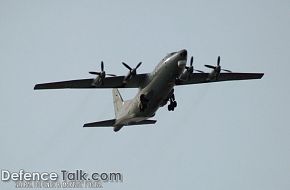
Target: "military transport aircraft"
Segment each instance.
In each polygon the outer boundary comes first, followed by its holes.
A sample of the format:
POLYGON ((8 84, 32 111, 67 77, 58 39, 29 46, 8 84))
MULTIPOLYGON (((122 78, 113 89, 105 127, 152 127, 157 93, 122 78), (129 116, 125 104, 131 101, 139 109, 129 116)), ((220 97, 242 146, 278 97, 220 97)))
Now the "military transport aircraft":
POLYGON ((112 127, 115 132, 119 131, 124 126, 151 124, 155 124, 157 120, 149 120, 149 118, 153 117, 158 109, 164 106, 168 103, 168 110, 173 112, 177 104, 174 93, 174 87, 184 85, 216 82, 238 80, 261 79, 264 74, 262 73, 241 73, 231 72, 230 70, 222 69, 220 65, 220 56, 217 60, 217 65, 206 65, 204 66, 213 70, 208 73, 194 69, 193 64, 193 57, 191 57, 189 66, 186 66, 187 58, 187 51, 184 49, 179 51, 170 53, 164 57, 156 67, 152 73, 137 74, 137 69, 141 66, 142 62, 138 63, 136 67, 132 68, 124 62, 122 63, 129 71, 126 76, 118 76, 111 74, 107 74, 104 69, 104 63, 101 62, 101 72, 88 72, 91 74, 96 76, 96 78, 75 80, 38 84, 34 88, 35 90, 44 89, 59 89, 70 88, 75 89, 88 88, 92 89, 105 88, 112 88, 113 99, 115 114, 115 119, 108 120, 84 124, 84 127, 112 127), (117 88, 139 88, 139 91, 133 99, 126 101, 123 100, 117 88))

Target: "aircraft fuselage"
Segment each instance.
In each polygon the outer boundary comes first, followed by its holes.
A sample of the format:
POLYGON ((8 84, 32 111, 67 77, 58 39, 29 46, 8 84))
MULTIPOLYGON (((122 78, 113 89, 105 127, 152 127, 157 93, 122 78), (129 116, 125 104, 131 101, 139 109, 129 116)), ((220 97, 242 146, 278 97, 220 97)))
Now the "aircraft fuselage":
POLYGON ((138 122, 148 118, 153 117, 158 109, 163 106, 167 103, 169 94, 172 92, 176 80, 184 71, 187 59, 187 51, 182 49, 181 51, 172 53, 163 58, 153 71, 148 77, 147 83, 139 91, 135 97, 131 100, 126 103, 123 107, 122 113, 120 115, 116 120, 116 126, 121 126, 131 122, 138 122), (140 105, 141 101, 140 98, 143 94, 148 101, 145 110, 140 110, 140 105))

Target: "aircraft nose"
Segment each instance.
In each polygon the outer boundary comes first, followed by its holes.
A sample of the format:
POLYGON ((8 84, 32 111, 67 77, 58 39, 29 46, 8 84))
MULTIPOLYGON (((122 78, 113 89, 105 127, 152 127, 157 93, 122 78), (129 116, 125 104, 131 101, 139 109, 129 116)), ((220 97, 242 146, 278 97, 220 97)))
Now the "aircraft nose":
POLYGON ((180 52, 180 56, 183 58, 187 58, 187 50, 183 49, 185 50, 181 50, 180 52))

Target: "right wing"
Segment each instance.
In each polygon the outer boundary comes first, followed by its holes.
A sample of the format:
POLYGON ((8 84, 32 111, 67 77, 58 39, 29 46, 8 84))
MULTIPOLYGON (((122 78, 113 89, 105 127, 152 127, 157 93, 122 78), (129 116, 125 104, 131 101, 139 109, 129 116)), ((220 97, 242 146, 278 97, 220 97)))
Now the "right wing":
POLYGON ((128 82, 124 83, 124 76, 106 77, 104 80, 102 85, 98 85, 96 86, 92 85, 94 80, 95 79, 85 79, 73 80, 57 82, 46 83, 38 84, 35 85, 34 90, 47 89, 62 89, 69 88, 74 89, 79 88, 77 89, 84 88, 140 88, 146 82, 148 75, 147 73, 143 74, 138 74, 128 81, 128 82))
POLYGON ((226 81, 243 80, 260 79, 263 77, 264 73, 234 73, 230 72, 232 73, 220 73, 219 77, 216 79, 209 79, 209 73, 194 73, 190 75, 189 79, 185 80, 181 80, 176 82, 176 85, 182 85, 197 84, 204 83, 221 82, 226 81))

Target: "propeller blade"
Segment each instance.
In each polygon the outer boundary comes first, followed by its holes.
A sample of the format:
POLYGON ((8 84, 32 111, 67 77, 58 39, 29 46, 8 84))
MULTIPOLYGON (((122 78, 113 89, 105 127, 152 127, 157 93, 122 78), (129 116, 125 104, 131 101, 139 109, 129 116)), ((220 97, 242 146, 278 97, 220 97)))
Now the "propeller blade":
POLYGON ((218 56, 217 61, 217 65, 220 66, 220 56, 218 56))
POLYGON ((142 62, 139 62, 135 69, 137 69, 141 66, 142 62))
POLYGON ((222 70, 226 72, 227 72, 231 73, 232 71, 225 69, 220 69, 222 70))
POLYGON ((105 74, 108 76, 112 76, 113 77, 118 76, 114 74, 105 74))
POLYGON ((131 71, 132 69, 130 66, 123 62, 122 63, 125 67, 131 71))
POLYGON ((193 66, 193 56, 191 56, 190 62, 190 66, 193 66))
POLYGON ((104 64, 102 60, 101 62, 101 70, 103 73, 104 69, 104 64))
POLYGON ((207 65, 203 65, 208 68, 215 69, 216 67, 217 66, 207 65))
POLYGON ((88 72, 91 74, 96 75, 100 75, 100 72, 88 72))
POLYGON ((200 73, 205 73, 203 71, 199 70, 194 70, 200 73))

